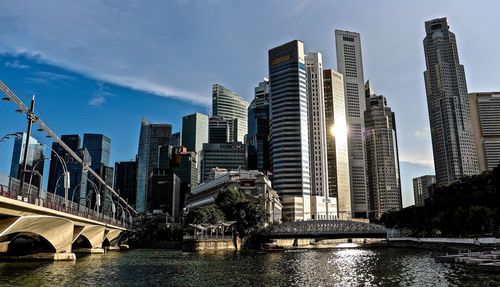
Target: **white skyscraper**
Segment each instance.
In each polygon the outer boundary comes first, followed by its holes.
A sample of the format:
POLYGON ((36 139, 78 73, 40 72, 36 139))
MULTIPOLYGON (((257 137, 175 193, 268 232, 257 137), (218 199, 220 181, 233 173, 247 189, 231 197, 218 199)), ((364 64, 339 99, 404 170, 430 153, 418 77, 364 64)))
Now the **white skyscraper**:
POLYGON ((364 112, 366 108, 364 89, 364 81, 360 37, 359 33, 337 30, 335 30, 336 45, 337 65, 338 72, 342 74, 344 78, 348 132, 348 143, 350 174, 351 184, 353 217, 367 217, 368 207, 366 164, 364 133, 364 112))
POLYGON ((305 57, 307 80, 309 111, 309 135, 311 182, 311 217, 314 219, 333 219, 337 216, 336 202, 332 203, 329 199, 328 192, 327 146, 326 137, 324 88, 323 79, 323 70, 322 55, 319 53, 308 53, 305 57))

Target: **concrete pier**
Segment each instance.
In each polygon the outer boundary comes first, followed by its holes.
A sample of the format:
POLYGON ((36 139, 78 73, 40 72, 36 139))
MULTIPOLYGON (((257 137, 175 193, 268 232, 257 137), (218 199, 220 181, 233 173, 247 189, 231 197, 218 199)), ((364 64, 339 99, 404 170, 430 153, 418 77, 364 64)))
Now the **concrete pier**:
POLYGON ((39 253, 26 255, 12 256, 0 256, 0 261, 75 261, 77 256, 73 253, 66 252, 64 253, 39 253))

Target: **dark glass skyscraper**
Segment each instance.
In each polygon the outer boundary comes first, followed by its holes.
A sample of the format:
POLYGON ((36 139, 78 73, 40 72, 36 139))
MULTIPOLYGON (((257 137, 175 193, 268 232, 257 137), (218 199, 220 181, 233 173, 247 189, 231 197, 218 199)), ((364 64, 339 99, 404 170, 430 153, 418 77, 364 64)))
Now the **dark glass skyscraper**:
POLYGON ((147 192, 152 190, 148 188, 148 180, 149 182, 151 172, 156 168, 169 168, 170 154, 169 156, 172 133, 172 128, 170 124, 152 124, 145 119, 143 119, 141 125, 138 153, 137 172, 137 185, 136 208, 138 212, 147 212, 148 205, 147 200, 152 198, 147 192))
POLYGON ((87 149, 92 159, 91 169, 95 170, 99 169, 102 165, 109 166, 110 159, 111 139, 105 135, 99 134, 92 134, 86 133, 83 137, 83 147, 87 149))
POLYGON ((425 22, 426 36, 423 41, 427 69, 424 73, 432 141, 436 179, 438 185, 446 185, 458 180, 462 176, 478 174, 479 170, 473 131, 464 67, 460 64, 455 36, 450 30, 446 18, 440 18, 425 22))
POLYGON ((278 47, 269 50, 269 72, 271 89, 270 96, 270 138, 273 180, 273 187, 278 193, 282 199, 284 220, 294 221, 299 220, 306 220, 311 218, 311 206, 310 199, 311 193, 309 147, 308 101, 305 64, 304 45, 301 41, 295 40, 278 47))
POLYGON ((224 143, 233 142, 234 137, 233 136, 233 127, 234 119, 224 119, 223 117, 215 116, 209 118, 208 135, 208 143, 224 143))
POLYGON ((270 87, 268 78, 263 80, 265 81, 259 83, 259 87, 255 87, 255 97, 248 108, 248 131, 247 138, 248 160, 248 170, 258 170, 265 173, 270 170, 269 149, 269 143, 268 139, 269 133, 269 95, 270 87))
MULTIPOLYGON (((31 182, 32 185, 39 187, 41 183, 40 178, 43 174, 44 167, 45 151, 45 146, 41 144, 34 138, 30 137, 28 145, 27 163, 26 168, 27 172, 24 174, 25 182, 31 182)), ((22 132, 22 136, 15 138, 12 157, 10 175, 11 177, 20 179, 21 173, 22 164, 24 152, 24 148, 26 141, 27 134, 22 132)))
POLYGON ((127 201, 131 206, 135 206, 136 195, 137 181, 137 164, 136 160, 132 161, 126 161, 116 162, 115 165, 114 190, 119 193, 121 197, 127 201))

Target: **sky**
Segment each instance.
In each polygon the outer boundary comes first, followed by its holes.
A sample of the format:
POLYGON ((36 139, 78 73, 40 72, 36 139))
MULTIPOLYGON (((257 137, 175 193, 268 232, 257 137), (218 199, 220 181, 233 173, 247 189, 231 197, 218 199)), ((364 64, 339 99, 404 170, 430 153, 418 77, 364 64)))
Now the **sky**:
MULTIPOLYGON (((137 149, 141 117, 151 121, 171 123, 175 132, 180 130, 182 116, 195 112, 207 113, 210 109, 212 84, 219 83, 231 89, 251 102, 254 87, 267 75, 267 50, 294 39, 303 40, 307 52, 322 52, 325 68, 336 68, 334 30, 338 29, 359 32, 361 36, 365 80, 370 80, 377 94, 384 94, 396 116, 404 206, 413 204, 412 177, 434 173, 432 152, 423 74, 425 63, 422 41, 425 36, 424 21, 447 16, 451 30, 456 34, 460 58, 465 70, 469 92, 499 91, 500 46, 498 14, 500 4, 496 1, 325 1, 321 0, 301 1, 268 0, 264 1, 181 0, 165 1, 52 1, 0 1, 0 79, 26 103, 35 95, 37 113, 58 134, 103 133, 112 139, 111 161, 134 159, 137 149)), ((11 103, 0 102, 0 136, 25 129, 26 118, 15 112, 16 107, 11 103)), ((0 173, 9 173, 12 145, 12 140, 0 143, 0 173)), ((47 144, 51 144, 35 127, 33 136, 47 144)))

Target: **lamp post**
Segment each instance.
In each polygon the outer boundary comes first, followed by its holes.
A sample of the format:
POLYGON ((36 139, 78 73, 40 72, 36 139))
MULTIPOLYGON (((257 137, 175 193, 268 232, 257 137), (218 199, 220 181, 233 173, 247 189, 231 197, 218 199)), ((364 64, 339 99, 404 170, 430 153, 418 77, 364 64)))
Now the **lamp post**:
POLYGON ((42 187, 42 181, 43 177, 41 173, 36 170, 37 165, 42 161, 43 161, 50 158, 45 157, 38 159, 36 162, 33 166, 30 172, 31 174, 28 187, 28 191, 27 193, 29 198, 31 194, 31 186, 33 175, 33 174, 37 174, 39 176, 38 195, 38 197, 42 187))
POLYGON ((35 96, 33 95, 29 111, 27 113, 27 120, 28 122, 26 134, 26 139, 24 147, 24 151, 19 178, 21 180, 20 185, 20 189, 21 193, 23 192, 24 178, 24 174, 26 169, 27 163, 27 158, 29 146, 29 141, 31 134, 32 123, 36 120, 36 118, 33 112, 34 112, 35 102, 35 96))

